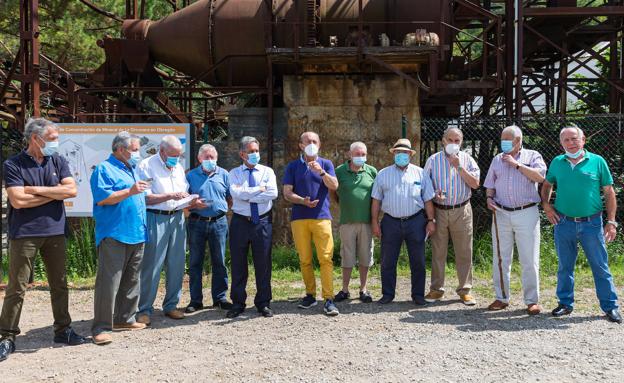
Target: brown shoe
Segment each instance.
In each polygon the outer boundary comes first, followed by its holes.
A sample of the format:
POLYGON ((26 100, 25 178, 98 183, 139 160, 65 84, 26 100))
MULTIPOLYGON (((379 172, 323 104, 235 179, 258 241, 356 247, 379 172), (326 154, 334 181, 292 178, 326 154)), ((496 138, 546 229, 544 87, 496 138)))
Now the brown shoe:
POLYGON ((527 310, 528 315, 537 315, 541 313, 542 309, 542 307, 538 304, 529 304, 527 310))
POLYGON ((104 345, 108 344, 112 342, 112 337, 110 333, 101 333, 92 337, 93 341, 96 345, 104 345))
POLYGON ((476 301, 474 297, 472 295, 468 294, 463 294, 459 296, 462 303, 468 306, 471 306, 476 305, 476 301))
POLYGON ((166 316, 172 319, 181 320, 179 319, 184 319, 185 317, 184 313, 176 309, 175 309, 165 313, 166 316))
POLYGON ((137 323, 141 323, 145 325, 145 326, 149 326, 151 324, 151 320, 149 315, 145 314, 139 314, 136 320, 137 323))
POLYGON ((145 329, 148 326, 144 323, 136 322, 132 323, 124 323, 114 324, 113 327, 113 331, 128 331, 145 329))
POLYGON ((488 307, 488 310, 493 311, 497 311, 502 310, 508 307, 508 303, 503 302, 499 300, 495 300, 495 301, 491 303, 488 307))
POLYGON ((440 291, 431 290, 424 298, 427 303, 434 303, 442 299, 444 295, 444 292, 440 291))

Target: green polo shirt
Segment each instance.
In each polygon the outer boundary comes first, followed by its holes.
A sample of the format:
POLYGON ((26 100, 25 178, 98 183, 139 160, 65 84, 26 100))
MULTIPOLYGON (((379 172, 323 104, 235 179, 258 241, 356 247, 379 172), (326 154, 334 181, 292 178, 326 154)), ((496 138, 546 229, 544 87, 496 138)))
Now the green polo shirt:
POLYGON ((340 224, 353 223, 369 223, 371 220, 371 194, 377 171, 374 167, 367 164, 361 167, 357 173, 353 172, 350 168, 348 161, 339 166, 335 170, 339 185, 337 192, 339 198, 340 212, 340 224))
POLYGON ((555 210, 567 216, 574 217, 588 217, 603 210, 603 203, 601 197, 601 188, 613 184, 613 179, 607 164, 602 156, 585 151, 584 158, 573 167, 564 154, 556 157, 551 163, 546 176, 547 181, 556 186, 555 210))

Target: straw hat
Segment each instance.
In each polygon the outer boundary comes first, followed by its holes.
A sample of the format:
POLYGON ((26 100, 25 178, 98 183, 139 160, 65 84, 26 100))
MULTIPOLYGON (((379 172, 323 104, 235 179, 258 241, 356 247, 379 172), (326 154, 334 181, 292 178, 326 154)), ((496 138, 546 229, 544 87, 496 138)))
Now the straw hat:
POLYGON ((415 154, 417 152, 412 149, 410 140, 409 139, 404 138, 398 139, 391 149, 388 150, 392 153, 393 153, 397 150, 410 150, 411 154, 415 154))

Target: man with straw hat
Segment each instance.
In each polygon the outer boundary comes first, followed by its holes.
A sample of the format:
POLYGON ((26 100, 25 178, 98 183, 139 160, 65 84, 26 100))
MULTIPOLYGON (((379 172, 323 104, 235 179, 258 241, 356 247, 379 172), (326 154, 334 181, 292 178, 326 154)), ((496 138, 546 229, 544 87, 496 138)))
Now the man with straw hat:
POLYGON ((539 314, 542 309, 538 303, 539 298, 540 217, 538 207, 540 200, 537 185, 545 180, 546 166, 542 157, 537 151, 522 148, 522 130, 516 126, 508 126, 501 132, 501 152, 493 160, 488 171, 484 184, 487 196, 487 206, 493 213, 492 233, 494 254, 493 261, 493 276, 495 299, 487 308, 492 311, 505 309, 509 304, 509 288, 514 242, 518 249, 518 255, 522 270, 522 283, 524 299, 529 316, 539 314))
POLYGON ((415 153, 409 140, 404 138, 398 140, 390 150, 394 157, 394 164, 383 169, 378 174, 372 190, 371 221, 373 234, 381 240, 381 263, 382 297, 379 301, 380 304, 388 304, 394 300, 395 294, 398 259, 402 243, 406 243, 409 258, 411 274, 411 300, 418 305, 425 305, 424 293, 426 272, 425 267, 425 239, 435 231, 434 207, 432 202, 434 192, 430 178, 424 173, 423 169, 410 163, 410 159, 415 153), (385 214, 379 224, 380 209, 385 214))

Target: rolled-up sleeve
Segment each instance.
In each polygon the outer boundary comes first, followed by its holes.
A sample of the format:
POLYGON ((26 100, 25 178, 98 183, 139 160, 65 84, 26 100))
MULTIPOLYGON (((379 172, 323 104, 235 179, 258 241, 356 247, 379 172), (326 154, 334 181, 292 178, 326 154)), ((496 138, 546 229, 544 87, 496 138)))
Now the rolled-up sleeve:
POLYGON ((94 202, 96 204, 105 199, 109 197, 114 191, 113 189, 114 183, 113 181, 107 173, 105 167, 98 165, 95 169, 90 179, 90 184, 94 202))
POLYGON ((547 168, 545 163, 541 154, 537 152, 535 152, 535 154, 532 158, 531 160, 530 167, 534 169, 538 169, 541 175, 543 176, 546 174, 547 168))

